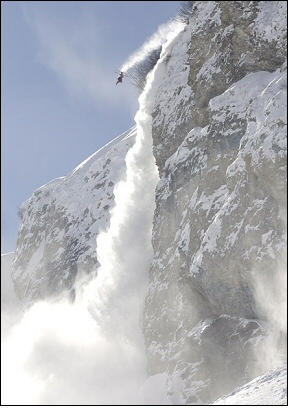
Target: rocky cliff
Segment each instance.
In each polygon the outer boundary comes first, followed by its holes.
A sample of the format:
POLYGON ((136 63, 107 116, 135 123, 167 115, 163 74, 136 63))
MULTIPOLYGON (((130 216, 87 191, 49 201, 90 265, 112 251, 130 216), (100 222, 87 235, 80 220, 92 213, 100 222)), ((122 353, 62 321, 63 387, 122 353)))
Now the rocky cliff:
POLYGON ((206 402, 223 394, 271 368, 268 364, 258 365, 253 352, 254 343, 267 358, 272 343, 275 350, 285 331, 286 309, 286 146, 286 2, 196 2, 189 23, 175 41, 167 58, 167 71, 156 98, 153 116, 154 153, 161 177, 156 189, 156 205, 153 236, 154 258, 151 268, 150 281, 144 314, 144 332, 148 353, 148 369, 151 375, 164 371, 169 373, 168 386, 172 394, 181 377, 184 401, 194 403, 206 402), (278 332, 271 341, 268 327, 263 321, 277 325, 278 332))
MULTIPOLYGON (((205 1, 196 1, 184 28, 162 52, 156 73, 157 91, 151 105, 153 152, 160 177, 155 192, 155 208, 152 233, 153 257, 143 313, 143 332, 146 347, 148 376, 152 377, 165 374, 167 394, 173 404, 176 400, 185 404, 207 404, 284 362, 286 351, 286 164, 287 70, 286 59, 287 3, 282 1, 205 1)), ((125 156, 135 141, 135 127, 96 153, 67 176, 53 181, 37 190, 21 207, 21 224, 12 272, 15 289, 20 299, 28 305, 40 299, 67 295, 74 302, 77 282, 94 278, 99 265, 96 250, 96 236, 109 227, 111 209, 114 205, 114 185, 126 175, 125 156)))

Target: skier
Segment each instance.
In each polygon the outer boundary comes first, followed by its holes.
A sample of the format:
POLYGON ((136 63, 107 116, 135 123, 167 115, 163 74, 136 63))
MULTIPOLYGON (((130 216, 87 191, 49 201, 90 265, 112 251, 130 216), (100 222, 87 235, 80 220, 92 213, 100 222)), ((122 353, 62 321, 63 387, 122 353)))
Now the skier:
POLYGON ((116 85, 119 83, 122 83, 124 75, 123 72, 120 72, 120 74, 117 80, 116 85))

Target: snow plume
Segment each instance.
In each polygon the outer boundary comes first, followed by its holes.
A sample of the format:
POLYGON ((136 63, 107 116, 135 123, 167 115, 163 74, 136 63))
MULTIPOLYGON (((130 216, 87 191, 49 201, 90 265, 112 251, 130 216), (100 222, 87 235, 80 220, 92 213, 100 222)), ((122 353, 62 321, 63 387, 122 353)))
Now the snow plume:
POLYGON ((255 367, 255 375, 266 372, 279 366, 286 362, 287 356, 287 282, 286 261, 284 258, 276 263, 275 268, 267 274, 259 270, 253 270, 252 279, 254 294, 255 306, 259 315, 260 319, 266 321, 267 333, 268 333, 261 346, 255 351, 257 363, 255 367))
POLYGON ((154 207, 155 187, 159 178, 152 151, 151 116, 156 92, 166 69, 161 57, 153 71, 148 75, 146 87, 139 99, 139 110, 136 115, 137 131, 136 141, 126 157, 126 179, 118 183, 115 193, 115 206, 111 214, 110 229, 99 236, 97 242, 97 253, 101 266, 95 279, 82 287, 74 305, 62 300, 56 303, 42 302, 34 304, 25 314, 20 323, 12 328, 7 340, 3 343, 2 354, 2 404, 23 405, 93 405, 156 404, 166 402, 164 383, 164 378, 159 378, 156 382, 146 381, 146 360, 142 335, 141 318, 146 290, 148 285, 149 268, 152 257, 151 235, 154 207))
POLYGON ((137 129, 136 143, 126 156, 127 173, 127 179, 117 184, 114 191, 116 205, 111 214, 110 229, 105 233, 101 233, 97 240, 97 250, 98 260, 101 265, 97 277, 88 287, 85 296, 89 299, 96 293, 90 308, 93 309, 93 303, 97 304, 96 309, 100 324, 104 326, 106 332, 119 333, 126 332, 126 320, 130 326, 130 318, 135 318, 133 326, 138 325, 139 314, 134 313, 136 308, 140 312, 144 293, 147 287, 149 266, 152 259, 151 237, 153 213, 155 206, 155 187, 159 178, 152 152, 151 116, 145 112, 145 106, 150 105, 145 99, 150 99, 147 93, 140 100, 140 109, 136 115, 137 129))
POLYGON ((126 72, 131 69, 138 64, 144 61, 147 56, 152 52, 160 48, 164 44, 168 41, 175 37, 176 33, 178 33, 184 28, 184 23, 172 20, 167 23, 160 26, 159 27, 156 33, 151 36, 137 51, 132 54, 122 66, 121 71, 126 72))

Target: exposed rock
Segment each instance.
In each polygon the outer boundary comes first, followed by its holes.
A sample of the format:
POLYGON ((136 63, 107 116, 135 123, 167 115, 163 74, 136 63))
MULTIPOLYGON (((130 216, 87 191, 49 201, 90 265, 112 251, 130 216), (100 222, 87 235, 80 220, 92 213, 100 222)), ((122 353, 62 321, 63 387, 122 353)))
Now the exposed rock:
POLYGON ((155 146, 154 155, 161 174, 166 160, 175 152, 188 132, 195 127, 204 127, 209 124, 209 101, 214 97, 222 94, 226 89, 249 73, 260 71, 266 71, 273 72, 285 62, 287 57, 287 33, 286 20, 282 18, 286 13, 286 2, 226 1, 197 1, 189 24, 178 40, 178 60, 174 59, 174 54, 168 55, 167 72, 167 78, 163 83, 163 88, 159 93, 155 105, 153 132, 155 146), (163 101, 169 110, 164 114, 163 107, 163 101), (179 75, 183 72, 184 76, 179 75))
POLYGON ((286 114, 286 2, 196 2, 194 14, 189 24, 176 40, 167 64, 167 75, 159 89, 155 105, 153 125, 154 151, 161 178, 156 190, 156 206, 153 235, 154 259, 151 267, 149 288, 144 313, 144 334, 148 351, 148 370, 151 375, 167 371, 172 385, 175 378, 183 378, 182 396, 187 403, 206 403, 274 367, 271 362, 263 367, 256 360, 248 345, 255 335, 263 348, 282 346, 285 354, 285 340, 280 340, 285 331, 286 311, 286 114), (213 320, 198 344, 191 340, 194 329, 208 319, 213 320), (259 321, 277 322, 279 331, 270 337, 259 321), (280 322, 272 312, 268 303, 275 304, 283 316, 280 322), (168 90, 168 84, 176 86, 168 90), (191 394, 193 383, 195 392, 191 394))

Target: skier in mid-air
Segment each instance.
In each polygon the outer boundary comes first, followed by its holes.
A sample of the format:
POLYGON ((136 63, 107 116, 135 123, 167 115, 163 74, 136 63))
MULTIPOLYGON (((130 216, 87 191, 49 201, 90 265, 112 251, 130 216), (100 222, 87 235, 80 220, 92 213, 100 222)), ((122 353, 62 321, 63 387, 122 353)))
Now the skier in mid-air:
POLYGON ((122 71, 121 71, 116 83, 116 86, 118 83, 122 83, 124 75, 122 71))

